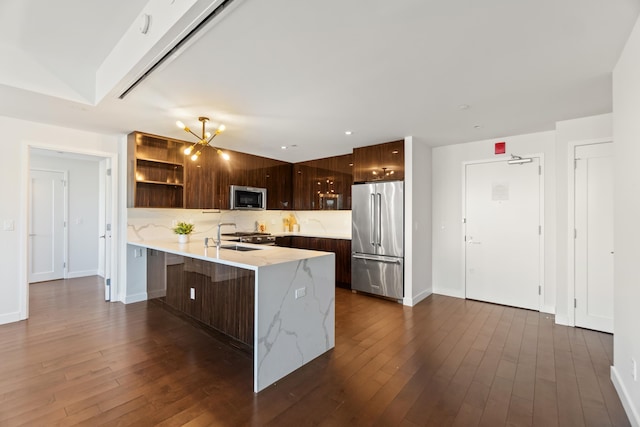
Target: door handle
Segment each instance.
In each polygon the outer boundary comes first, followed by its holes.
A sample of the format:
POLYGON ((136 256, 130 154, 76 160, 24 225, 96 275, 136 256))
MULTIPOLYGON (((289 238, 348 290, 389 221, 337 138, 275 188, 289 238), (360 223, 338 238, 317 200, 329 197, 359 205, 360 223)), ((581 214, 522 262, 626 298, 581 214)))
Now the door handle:
POLYGON ((29 237, 33 237, 37 235, 35 234, 29 234, 29 237))
POLYGON ((378 216, 377 214, 378 223, 378 227, 377 242, 378 246, 381 246, 381 236, 382 232, 381 219, 381 194, 377 192, 376 198, 377 196, 377 208, 378 216))
POLYGON ((98 237, 101 238, 101 239, 107 237, 105 235, 102 235, 98 237))
POLYGON ((371 193, 370 196, 370 244, 374 247, 376 243, 375 230, 375 194, 371 193))
POLYGON ((467 241, 468 244, 481 244, 481 241, 474 241, 472 236, 469 236, 469 237, 467 241))
POLYGON ((399 259, 380 258, 364 255, 354 254, 353 253, 352 258, 370 261, 386 263, 391 264, 401 264, 401 260, 399 259))

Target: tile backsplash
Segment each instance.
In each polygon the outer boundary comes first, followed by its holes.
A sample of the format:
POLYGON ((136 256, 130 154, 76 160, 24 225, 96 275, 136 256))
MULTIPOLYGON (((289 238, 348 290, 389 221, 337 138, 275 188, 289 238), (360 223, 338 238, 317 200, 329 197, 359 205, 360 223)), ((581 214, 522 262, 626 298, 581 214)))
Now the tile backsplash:
MULTIPOLYGON (((329 237, 351 239, 351 211, 279 211, 275 210, 253 211, 175 209, 128 208, 128 241, 140 241, 171 238, 175 236, 172 230, 173 225, 177 222, 182 221, 194 223, 195 227, 192 238, 214 237, 217 231, 217 224, 221 222, 231 222, 237 225, 237 231, 257 231, 260 223, 264 224, 267 232, 274 234, 280 234, 284 232, 284 223, 292 214, 295 218, 300 230, 297 234, 321 237, 329 237)), ((222 232, 233 232, 233 227, 225 227, 222 232)))

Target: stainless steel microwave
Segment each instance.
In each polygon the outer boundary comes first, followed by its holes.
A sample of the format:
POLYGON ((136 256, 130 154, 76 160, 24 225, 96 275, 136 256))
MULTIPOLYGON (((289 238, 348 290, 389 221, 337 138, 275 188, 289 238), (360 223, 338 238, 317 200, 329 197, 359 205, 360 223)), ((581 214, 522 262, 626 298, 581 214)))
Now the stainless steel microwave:
POLYGON ((262 210, 266 209, 266 189, 253 187, 230 185, 230 209, 235 210, 262 210))

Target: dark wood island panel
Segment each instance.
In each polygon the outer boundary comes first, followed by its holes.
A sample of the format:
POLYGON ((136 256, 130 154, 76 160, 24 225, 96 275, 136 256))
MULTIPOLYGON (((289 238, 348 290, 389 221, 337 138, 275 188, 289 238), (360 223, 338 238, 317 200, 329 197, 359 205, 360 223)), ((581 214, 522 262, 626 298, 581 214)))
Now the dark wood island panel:
POLYGON ((167 279, 166 304, 194 319, 231 337, 252 348, 254 340, 255 275, 254 271, 187 257, 183 257, 183 262, 167 265, 166 270, 167 279))

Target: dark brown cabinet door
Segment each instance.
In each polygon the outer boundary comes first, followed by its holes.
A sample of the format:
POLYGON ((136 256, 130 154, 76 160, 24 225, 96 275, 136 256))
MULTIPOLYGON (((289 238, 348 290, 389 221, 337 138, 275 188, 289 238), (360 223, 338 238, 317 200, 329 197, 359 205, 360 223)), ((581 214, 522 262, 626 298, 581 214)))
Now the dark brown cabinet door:
POLYGON ((367 182, 383 180, 404 180, 404 140, 400 140, 392 142, 370 146, 355 148, 353 152, 353 182, 367 182))
POLYGON ((214 150, 209 148, 202 149, 202 154, 195 162, 187 157, 185 161, 186 176, 185 179, 185 204, 186 208, 197 209, 215 208, 217 197, 218 173, 220 158, 214 150))
POLYGON ((337 156, 293 164, 293 207, 297 210, 351 210, 351 186, 353 182, 352 173, 352 154, 337 156))
POLYGON ((280 210, 289 210, 293 209, 292 189, 292 177, 293 165, 289 163, 279 162, 281 164, 275 164, 268 167, 266 171, 267 205, 267 209, 280 210))

